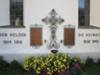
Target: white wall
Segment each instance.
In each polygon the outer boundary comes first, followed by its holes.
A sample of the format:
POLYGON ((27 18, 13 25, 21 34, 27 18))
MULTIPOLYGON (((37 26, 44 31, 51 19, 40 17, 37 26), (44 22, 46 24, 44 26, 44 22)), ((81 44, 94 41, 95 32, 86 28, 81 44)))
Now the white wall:
POLYGON ((77 26, 77 15, 76 17, 77 13, 77 1, 71 0, 41 0, 43 1, 37 0, 25 0, 24 4, 25 8, 25 24, 29 24, 28 25, 36 23, 42 23, 41 20, 42 18, 46 17, 49 13, 49 11, 50 13, 52 9, 55 9, 58 13, 58 14, 64 18, 65 20, 65 24, 76 24, 77 26))
POLYGON ((9 25, 10 24, 9 17, 10 19, 9 14, 9 0, 0 0, 0 26, 9 25))
POLYGON ((90 21, 91 25, 95 26, 100 27, 100 0, 90 0, 90 21))

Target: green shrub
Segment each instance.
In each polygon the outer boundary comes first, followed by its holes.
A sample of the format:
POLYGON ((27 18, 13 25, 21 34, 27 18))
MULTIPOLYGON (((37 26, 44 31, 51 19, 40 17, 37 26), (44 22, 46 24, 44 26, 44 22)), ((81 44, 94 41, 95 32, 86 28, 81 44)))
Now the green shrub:
POLYGON ((93 58, 88 57, 86 60, 85 66, 86 65, 87 66, 91 66, 95 64, 93 58))
POLYGON ((7 70, 9 67, 9 63, 4 60, 3 57, 0 57, 0 71, 7 70))
POLYGON ((40 57, 33 57, 35 56, 27 58, 26 58, 24 62, 24 68, 26 71, 30 71, 35 70, 35 71, 37 75, 40 74, 41 68, 42 63, 40 62, 44 62, 40 60, 42 60, 42 57, 38 58, 40 57))
POLYGON ((98 59, 97 64, 100 65, 100 59, 98 59))
POLYGON ((28 71, 32 70, 31 69, 35 70, 36 75, 40 75, 41 71, 41 70, 46 69, 48 71, 48 75, 50 75, 57 71, 60 71, 62 69, 68 69, 69 67, 70 61, 70 57, 66 54, 59 53, 55 54, 50 54, 46 56, 36 56, 38 57, 35 56, 28 58, 25 59, 24 64, 24 69, 28 71))
POLYGON ((82 62, 80 58, 81 57, 76 56, 78 57, 74 57, 70 60, 74 63, 78 63, 81 64, 82 62))
POLYGON ((4 58, 0 57, 0 75, 23 75, 22 68, 20 64, 15 60, 14 60, 10 63, 8 63, 4 60, 2 59, 4 58))
POLYGON ((18 70, 22 69, 21 65, 15 60, 13 60, 10 64, 10 68, 13 69, 17 69, 18 70))
POLYGON ((48 55, 47 59, 46 63, 47 61, 47 65, 49 72, 49 74, 51 74, 57 71, 61 71, 61 69, 68 69, 71 61, 70 62, 70 58, 67 54, 61 53, 57 53, 59 54, 52 54, 48 55))
POLYGON ((71 58, 70 68, 71 66, 72 68, 75 64, 79 64, 81 67, 81 63, 83 66, 83 63, 80 58, 81 57, 76 56, 78 57, 75 57, 71 58))

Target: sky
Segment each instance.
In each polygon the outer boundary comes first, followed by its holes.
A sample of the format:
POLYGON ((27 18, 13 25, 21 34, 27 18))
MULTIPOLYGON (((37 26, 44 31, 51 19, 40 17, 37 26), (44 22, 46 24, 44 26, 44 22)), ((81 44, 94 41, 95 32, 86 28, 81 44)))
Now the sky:
POLYGON ((84 6, 85 0, 79 0, 79 6, 80 8, 84 8, 84 6))

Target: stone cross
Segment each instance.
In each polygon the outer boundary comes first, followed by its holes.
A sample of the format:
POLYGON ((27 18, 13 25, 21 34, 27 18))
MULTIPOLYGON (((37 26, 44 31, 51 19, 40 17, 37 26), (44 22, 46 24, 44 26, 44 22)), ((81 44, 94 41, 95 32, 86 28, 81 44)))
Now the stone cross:
POLYGON ((64 19, 63 19, 59 16, 58 15, 54 9, 52 9, 52 10, 49 15, 50 16, 48 16, 41 20, 43 21, 43 22, 47 24, 54 25, 60 24, 64 22, 64 19))
POLYGON ((52 11, 48 14, 50 15, 42 19, 42 20, 45 24, 50 25, 51 37, 49 45, 48 43, 48 48, 51 48, 49 49, 53 48, 57 49, 61 46, 55 41, 57 40, 56 37, 56 33, 58 25, 62 24, 64 22, 64 18, 63 20, 60 16, 59 17, 57 13, 53 8, 52 11))

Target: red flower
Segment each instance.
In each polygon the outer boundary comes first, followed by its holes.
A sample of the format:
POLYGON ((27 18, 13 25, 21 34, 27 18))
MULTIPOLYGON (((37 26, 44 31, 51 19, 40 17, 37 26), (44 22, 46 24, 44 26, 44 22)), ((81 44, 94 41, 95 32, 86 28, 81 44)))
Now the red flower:
POLYGON ((80 69, 80 65, 77 63, 73 65, 75 66, 74 67, 78 69, 80 69))

